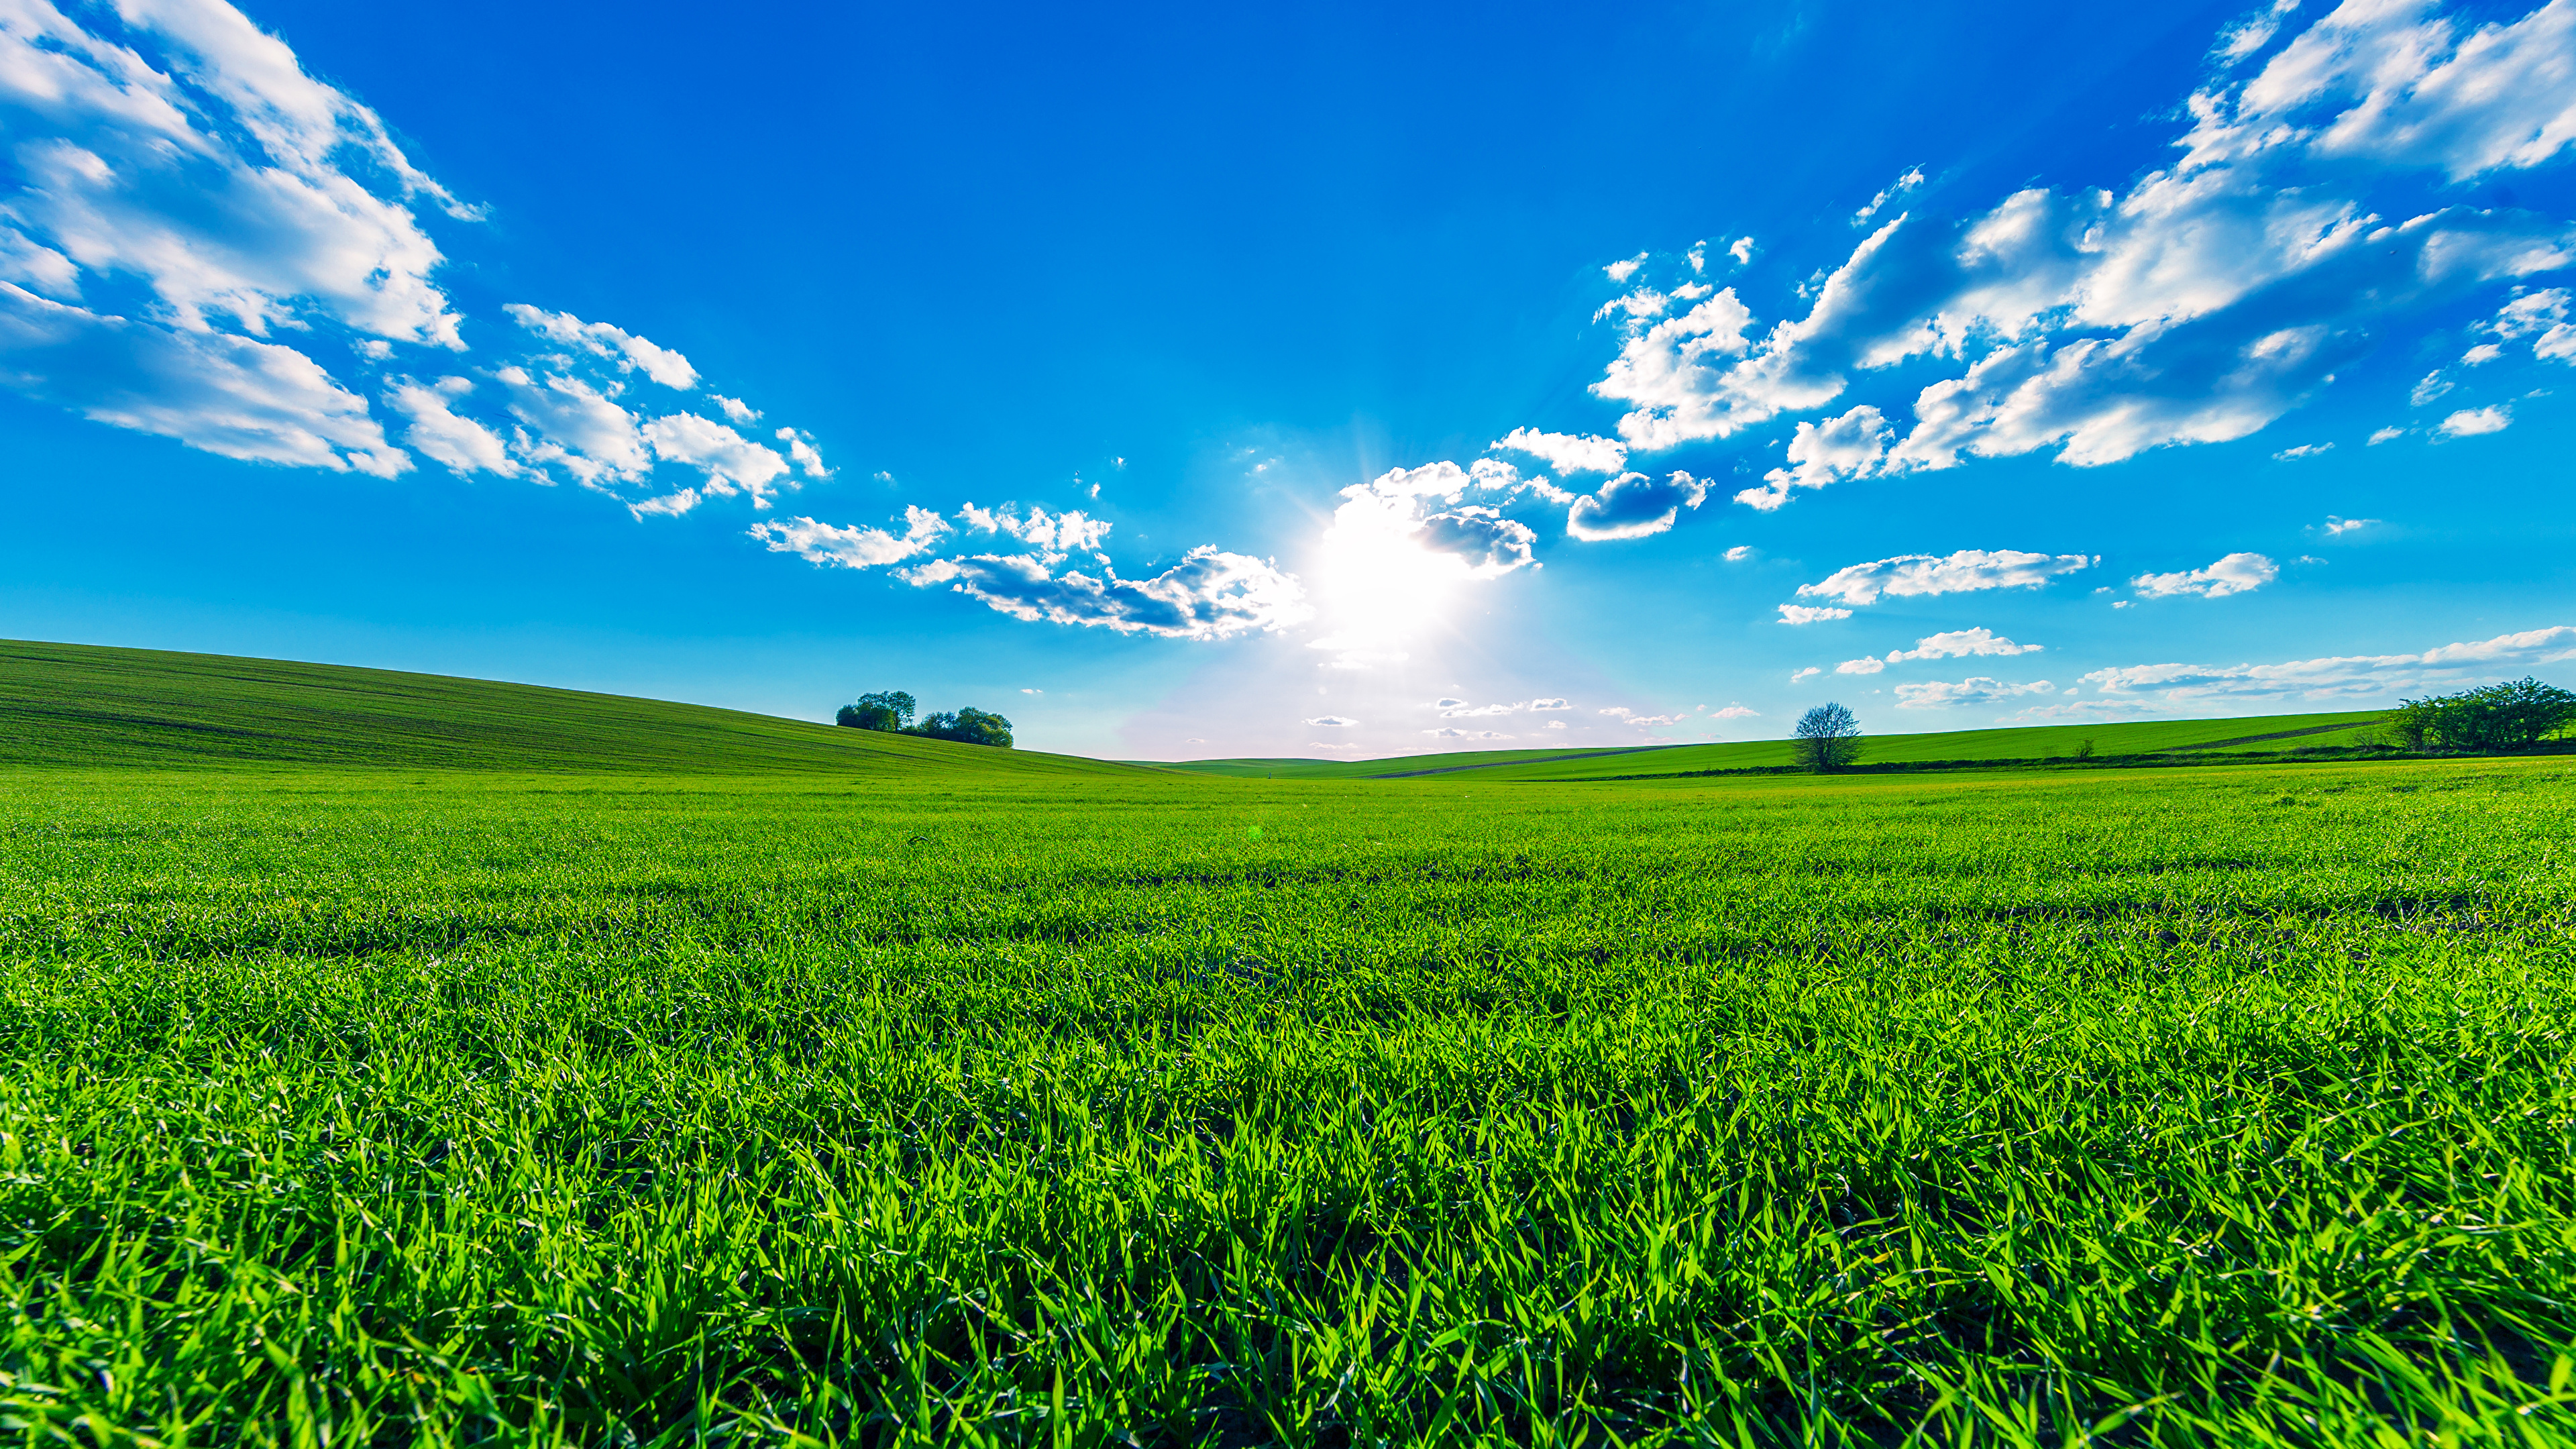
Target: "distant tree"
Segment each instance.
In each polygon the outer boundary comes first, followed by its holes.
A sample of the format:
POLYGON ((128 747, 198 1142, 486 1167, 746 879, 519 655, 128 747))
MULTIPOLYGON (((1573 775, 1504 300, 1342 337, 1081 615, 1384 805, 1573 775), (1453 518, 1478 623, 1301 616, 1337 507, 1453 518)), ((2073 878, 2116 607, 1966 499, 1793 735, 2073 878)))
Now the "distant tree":
POLYGON ((936 739, 1008 749, 1014 745, 1010 722, 1003 716, 967 706, 954 712, 940 712, 928 716, 907 732, 936 739))
POLYGON ((842 726, 892 732, 906 731, 911 727, 916 707, 913 697, 906 691, 886 691, 861 695, 854 703, 840 707, 835 722, 842 726))
POLYGON ((2074 753, 2074 759, 2089 759, 2094 755, 2095 751, 2094 741, 2090 737, 2078 740, 2074 753))
POLYGON ((1806 712, 1796 725, 1794 747, 1798 762, 1817 772, 1832 772, 1858 761, 1861 751, 1861 731, 1853 712, 1838 703, 1828 702, 1806 712))
POLYGON ((2529 678, 2448 695, 2403 701, 2389 719, 2389 730, 2409 748, 2490 752, 2529 748, 2576 723, 2576 693, 2529 678))

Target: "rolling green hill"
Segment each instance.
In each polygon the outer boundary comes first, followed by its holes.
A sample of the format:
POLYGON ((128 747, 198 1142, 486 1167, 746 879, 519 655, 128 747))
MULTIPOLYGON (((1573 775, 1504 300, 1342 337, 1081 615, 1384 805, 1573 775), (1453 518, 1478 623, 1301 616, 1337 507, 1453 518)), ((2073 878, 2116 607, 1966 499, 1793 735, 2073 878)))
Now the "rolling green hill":
POLYGON ((1134 767, 1067 756, 966 745, 843 728, 709 707, 452 677, 211 655, 0 640, 0 767, 174 767, 282 764, 537 771, 603 770, 719 774, 826 771, 883 774, 917 770, 1002 776, 1142 773, 1134 767))
MULTIPOLYGON (((2384 717, 2384 710, 2206 720, 2160 721, 1996 728, 1967 731, 1869 736, 1865 742, 1865 763, 2041 759, 2071 755, 2089 738, 2097 756, 2119 756, 2174 751, 2201 753, 2274 753, 2304 744, 2354 743, 2354 732, 2384 717)), ((1437 754, 1362 761, 1239 759, 1175 763, 1162 768, 1205 774, 1285 779, 1389 778, 1472 771, 1479 780, 1554 781, 1649 776, 1790 765, 1789 743, 1776 741, 1577 750, 1512 750, 1437 754)))

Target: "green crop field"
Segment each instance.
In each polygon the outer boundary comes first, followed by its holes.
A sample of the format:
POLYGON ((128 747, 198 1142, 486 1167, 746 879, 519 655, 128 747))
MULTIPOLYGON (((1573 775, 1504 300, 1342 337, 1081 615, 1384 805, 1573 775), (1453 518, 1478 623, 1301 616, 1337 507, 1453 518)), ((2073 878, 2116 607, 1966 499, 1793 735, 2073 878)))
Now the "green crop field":
MULTIPOLYGON (((647 749, 651 711, 523 702, 513 735, 455 680, 428 758, 0 770, 0 1431, 24 1445, 885 1444, 2555 1445, 2576 1442, 2576 772, 2565 758, 2218 764, 2206 769, 1518 783, 1474 773, 1384 781, 1255 781, 1140 770, 978 770, 966 745, 794 768, 573 769, 585 727, 647 749), (575 743, 507 770, 454 764, 527 736, 575 743)), ((41 708, 144 720, 80 726, 146 760, 171 747, 162 712, 0 672, 0 724, 42 744, 41 708)))

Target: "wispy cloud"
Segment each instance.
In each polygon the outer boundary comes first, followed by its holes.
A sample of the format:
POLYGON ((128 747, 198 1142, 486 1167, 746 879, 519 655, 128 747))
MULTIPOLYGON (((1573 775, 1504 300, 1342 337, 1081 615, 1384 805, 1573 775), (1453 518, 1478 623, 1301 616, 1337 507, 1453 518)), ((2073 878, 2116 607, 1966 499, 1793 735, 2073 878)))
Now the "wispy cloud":
POLYGON ((2419 653, 2324 657, 2270 664, 2219 666, 2172 663, 2107 668, 2083 675, 2082 681, 2108 693, 2151 697, 2179 707, 2203 702, 2293 698, 2319 699, 2385 697, 2409 690, 2432 690, 2508 676, 2531 669, 2576 658, 2576 626, 2552 626, 2435 647, 2419 653))

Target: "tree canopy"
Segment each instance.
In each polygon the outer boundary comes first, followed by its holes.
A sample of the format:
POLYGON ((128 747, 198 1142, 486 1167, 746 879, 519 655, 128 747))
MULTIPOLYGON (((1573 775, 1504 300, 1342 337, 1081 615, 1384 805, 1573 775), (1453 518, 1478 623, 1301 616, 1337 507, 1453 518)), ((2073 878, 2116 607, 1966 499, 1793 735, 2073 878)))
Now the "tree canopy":
POLYGON ((1852 711, 1836 702, 1828 702, 1806 712, 1797 723, 1793 745, 1798 762, 1817 772, 1829 772, 1857 762, 1861 752, 1861 730, 1852 711))
POLYGON ((883 691, 864 694, 838 711, 835 722, 840 725, 1007 749, 1013 746, 1012 723, 1003 716, 971 707, 930 714, 915 724, 916 700, 906 691, 883 691))
POLYGON ((2405 701, 2390 718, 2390 727, 2410 748, 2470 751, 2500 751, 2529 748, 2576 723, 2576 693, 2529 678, 2448 695, 2405 701))

